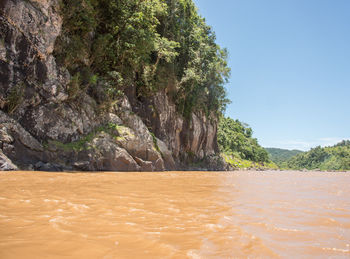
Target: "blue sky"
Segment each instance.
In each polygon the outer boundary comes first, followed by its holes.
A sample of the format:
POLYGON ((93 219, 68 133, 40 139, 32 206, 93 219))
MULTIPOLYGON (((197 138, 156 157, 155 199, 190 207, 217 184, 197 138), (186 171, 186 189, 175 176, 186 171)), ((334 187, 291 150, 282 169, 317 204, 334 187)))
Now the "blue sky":
POLYGON ((318 145, 332 145, 343 139, 350 139, 350 0, 194 0, 200 13, 215 31, 218 45, 227 48, 230 54, 229 63, 231 70, 230 82, 226 87, 232 103, 228 107, 226 115, 247 123, 253 128, 254 135, 262 146, 305 150, 318 145))

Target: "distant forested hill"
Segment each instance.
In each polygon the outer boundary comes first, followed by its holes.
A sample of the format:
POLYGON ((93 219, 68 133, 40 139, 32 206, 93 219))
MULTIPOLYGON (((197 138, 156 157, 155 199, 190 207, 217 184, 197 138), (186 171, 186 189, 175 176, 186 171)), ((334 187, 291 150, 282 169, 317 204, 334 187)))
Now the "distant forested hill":
POLYGON ((303 169, 305 168, 311 170, 315 169, 326 170, 350 170, 350 140, 343 140, 343 141, 333 146, 327 147, 323 147, 318 146, 314 148, 307 152, 301 153, 289 159, 286 163, 286 167, 293 169, 303 169))
POLYGON ((281 166, 283 162, 285 162, 291 158, 292 157, 303 152, 304 151, 296 150, 291 150, 276 148, 265 148, 269 154, 269 158, 275 163, 280 166, 281 166))

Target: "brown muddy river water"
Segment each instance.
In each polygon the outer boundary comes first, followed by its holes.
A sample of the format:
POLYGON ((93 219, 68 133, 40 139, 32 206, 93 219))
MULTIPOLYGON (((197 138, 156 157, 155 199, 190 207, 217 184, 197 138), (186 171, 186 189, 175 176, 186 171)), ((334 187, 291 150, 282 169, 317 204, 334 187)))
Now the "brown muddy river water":
POLYGON ((154 173, 81 173, 3 172, 0 175, 0 258, 248 258, 350 258, 350 173, 294 172, 263 172, 176 172, 154 173))

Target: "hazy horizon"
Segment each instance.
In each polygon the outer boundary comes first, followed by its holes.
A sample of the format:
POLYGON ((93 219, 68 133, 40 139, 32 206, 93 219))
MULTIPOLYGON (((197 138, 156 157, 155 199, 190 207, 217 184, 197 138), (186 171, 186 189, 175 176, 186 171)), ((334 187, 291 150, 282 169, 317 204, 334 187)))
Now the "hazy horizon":
POLYGON ((308 151, 312 148, 319 146, 323 147, 332 146, 344 140, 350 140, 350 139, 339 139, 333 138, 335 139, 321 139, 313 143, 311 142, 304 142, 300 141, 299 143, 298 141, 287 143, 286 147, 287 145, 291 146, 291 147, 295 146, 298 148, 288 148, 272 146, 262 146, 265 148, 277 148, 291 150, 308 151))
POLYGON ((337 138, 333 138, 335 139, 329 138, 330 139, 324 138, 326 139, 320 139, 313 142, 304 142, 300 141, 300 142, 297 141, 293 142, 285 143, 286 148, 284 147, 279 147, 282 146, 283 146, 284 143, 277 147, 275 146, 262 146, 265 148, 278 148, 292 150, 308 151, 312 148, 319 146, 323 147, 332 146, 344 140, 350 140, 350 139, 343 138, 345 139, 337 138), (293 148, 294 145, 297 148, 293 148), (292 148, 290 148, 288 147, 292 147, 292 148))

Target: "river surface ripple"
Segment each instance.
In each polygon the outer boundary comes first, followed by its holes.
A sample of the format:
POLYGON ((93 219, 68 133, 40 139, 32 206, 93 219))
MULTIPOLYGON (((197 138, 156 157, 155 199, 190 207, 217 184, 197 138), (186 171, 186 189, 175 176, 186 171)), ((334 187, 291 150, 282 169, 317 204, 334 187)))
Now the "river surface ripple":
POLYGON ((248 258, 350 258, 350 173, 296 172, 268 172, 242 171, 240 172, 176 172, 154 173, 77 173, 5 172, 0 173, 0 258, 248 258))

